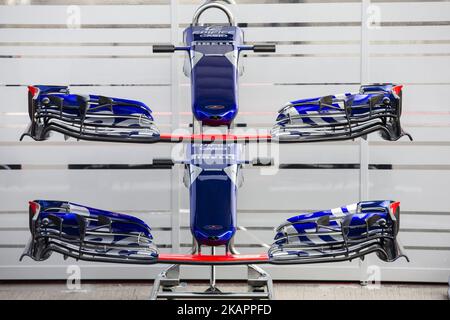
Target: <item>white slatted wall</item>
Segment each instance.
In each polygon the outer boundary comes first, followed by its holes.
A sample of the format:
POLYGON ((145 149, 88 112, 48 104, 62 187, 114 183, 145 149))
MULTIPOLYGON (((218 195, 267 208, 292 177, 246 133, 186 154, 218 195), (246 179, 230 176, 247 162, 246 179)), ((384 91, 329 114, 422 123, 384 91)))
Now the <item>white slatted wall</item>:
MULTIPOLYGON (((181 184, 172 184, 173 171, 161 169, 140 170, 118 169, 67 170, 68 164, 150 164, 153 157, 168 157, 171 145, 138 145, 67 141, 56 135, 48 142, 17 141, 28 121, 26 94, 26 84, 70 84, 73 92, 101 94, 142 100, 154 110, 158 124, 167 131, 176 117, 170 116, 173 110, 181 111, 180 121, 185 127, 190 120, 190 101, 188 81, 181 73, 182 55, 175 59, 180 69, 172 73, 170 55, 151 55, 151 44, 171 42, 171 1, 136 0, 127 5, 115 0, 77 1, 81 12, 81 29, 68 29, 66 25, 68 5, 58 0, 37 0, 28 5, 0 5, 0 165, 0 198, 0 279, 21 279, 66 278, 65 265, 76 263, 56 255, 44 262, 38 263, 26 259, 19 264, 18 258, 28 237, 26 209, 28 200, 38 198, 68 200, 96 207, 136 214, 154 228, 156 241, 164 251, 170 251, 172 226, 171 212, 179 207, 181 251, 191 243, 188 227, 187 192, 181 184), (180 204, 173 201, 175 190, 179 190, 180 204), (181 85, 171 90, 175 79, 181 85)), ((383 264, 375 257, 369 257, 368 263, 382 266, 382 279, 388 281, 422 281, 445 282, 450 274, 450 18, 450 3, 445 1, 372 1, 370 9, 381 14, 380 28, 369 28, 367 38, 361 39, 361 2, 353 0, 266 1, 246 0, 234 7, 238 22, 243 24, 247 42, 277 43, 277 53, 269 55, 250 54, 244 58, 245 74, 241 80, 239 121, 253 127, 270 127, 279 107, 287 101, 303 97, 357 90, 361 81, 361 47, 367 44, 366 76, 370 82, 404 82, 404 128, 414 136, 415 141, 385 142, 372 135, 369 140, 369 199, 390 198, 402 201, 402 220, 400 238, 412 261, 383 264)), ((258 252, 265 249, 256 246, 272 242, 273 227, 300 210, 326 209, 358 201, 360 189, 359 142, 345 142, 281 146, 280 164, 334 164, 334 169, 283 169, 273 176, 262 175, 258 168, 245 169, 245 183, 239 194, 239 225, 246 227, 247 231, 237 231, 236 242, 240 252, 258 252)), ((267 266, 275 279, 359 280, 362 271, 358 261, 341 263, 304 266, 267 266)), ((153 278, 162 266, 126 266, 80 262, 83 278, 153 278)), ((189 23, 199 2, 180 0, 176 18, 181 28, 189 23)), ((244 278, 242 267, 219 268, 219 275, 228 278, 244 278)), ((183 275, 194 278, 204 277, 204 268, 188 267, 183 275)))

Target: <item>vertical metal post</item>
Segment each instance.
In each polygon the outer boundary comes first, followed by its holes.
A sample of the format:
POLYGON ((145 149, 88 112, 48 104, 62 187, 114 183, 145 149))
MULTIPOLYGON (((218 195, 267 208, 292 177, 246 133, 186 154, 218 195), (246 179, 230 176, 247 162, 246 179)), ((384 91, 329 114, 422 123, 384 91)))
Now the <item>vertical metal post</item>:
MULTIPOLYGON (((361 33, 360 64, 360 80, 361 84, 366 84, 370 81, 369 78, 369 37, 367 24, 368 18, 367 14, 367 10, 370 4, 370 0, 362 0, 361 7, 361 33)), ((368 186, 369 182, 369 148, 367 140, 363 139, 360 139, 360 152, 359 156, 360 164, 360 168, 359 201, 368 200, 369 190, 368 186)))
MULTIPOLYGON (((211 265, 210 283, 210 288, 215 289, 216 287, 216 281, 215 266, 213 265, 211 265)), ((215 248, 213 245, 211 248, 211 255, 215 255, 215 248)))
MULTIPOLYGON (((362 0, 361 5, 361 28, 360 51, 360 80, 361 84, 369 84, 369 38, 367 21, 368 21, 367 11, 370 4, 370 0, 362 0)), ((359 159, 360 163, 359 186, 359 201, 368 200, 369 194, 369 147, 367 139, 359 138, 359 159)), ((366 285, 367 271, 369 257, 367 257, 362 261, 360 261, 360 281, 361 285, 366 285)))
POLYGON ((361 84, 367 84, 369 80, 369 39, 368 18, 367 11, 370 5, 370 0, 362 0, 361 5, 361 28, 360 51, 360 80, 361 84))
MULTIPOLYGON (((171 238, 172 252, 179 252, 180 250, 180 190, 179 185, 181 180, 180 169, 175 165, 171 170, 171 238)), ((175 53, 171 55, 171 104, 172 120, 171 124, 172 130, 179 128, 180 119, 179 112, 179 69, 178 62, 179 60, 175 53)), ((179 43, 178 3, 178 0, 171 0, 170 3, 171 29, 171 43, 175 45, 179 43)))

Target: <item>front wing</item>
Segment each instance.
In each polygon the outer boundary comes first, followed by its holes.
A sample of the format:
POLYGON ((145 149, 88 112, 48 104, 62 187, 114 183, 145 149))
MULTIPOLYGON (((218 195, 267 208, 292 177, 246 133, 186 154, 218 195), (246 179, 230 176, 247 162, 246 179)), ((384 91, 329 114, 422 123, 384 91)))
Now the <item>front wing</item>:
POLYGON ((304 99, 290 102, 280 110, 275 125, 272 130, 272 136, 282 142, 312 142, 346 140, 364 136, 377 131, 384 140, 394 141, 406 135, 412 140, 411 136, 403 131, 400 120, 402 112, 402 86, 390 84, 374 84, 361 86, 359 93, 348 93, 337 95, 331 95, 308 99, 304 99))
POLYGON ((269 141, 283 143, 346 140, 365 136, 373 132, 379 132, 384 140, 397 140, 406 134, 411 140, 411 136, 403 131, 400 121, 402 109, 402 85, 376 84, 361 87, 360 92, 298 100, 289 103, 279 111, 276 122, 269 135, 247 134, 236 135, 232 134, 204 135, 161 133, 154 121, 151 109, 143 103, 138 101, 94 95, 70 94, 68 86, 28 86, 28 108, 31 121, 28 128, 21 138, 28 136, 39 141, 48 139, 51 132, 59 132, 65 136, 83 140, 142 143, 208 141, 227 141, 248 142, 269 141))
POLYGON ((351 260, 375 252, 382 261, 394 261, 400 257, 404 256, 396 239, 399 228, 400 207, 398 202, 388 201, 379 201, 363 202, 335 209, 303 214, 290 218, 276 229, 275 240, 267 253, 241 255, 237 254, 215 255, 191 254, 161 254, 153 241, 150 227, 144 221, 132 216, 93 208, 65 201, 34 200, 29 203, 29 226, 32 235, 21 258, 28 256, 37 261, 47 260, 53 252, 61 253, 65 258, 70 257, 80 260, 118 263, 141 264, 167 263, 201 265, 229 265, 266 263, 273 264, 298 264, 331 262, 351 260))

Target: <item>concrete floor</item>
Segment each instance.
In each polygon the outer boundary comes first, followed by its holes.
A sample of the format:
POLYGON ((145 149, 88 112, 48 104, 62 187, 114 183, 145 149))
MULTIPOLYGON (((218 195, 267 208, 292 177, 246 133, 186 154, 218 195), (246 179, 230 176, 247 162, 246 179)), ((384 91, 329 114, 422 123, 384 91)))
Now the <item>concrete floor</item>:
MULTIPOLYGON (((378 288, 371 289, 361 286, 357 283, 329 283, 307 282, 275 282, 274 287, 275 299, 310 299, 314 300, 325 299, 329 300, 340 299, 348 300, 369 299, 389 300, 396 299, 429 299, 438 300, 447 299, 448 286, 444 284, 383 284, 378 288)), ((47 281, 37 282, 30 281, 14 282, 0 281, 0 300, 19 299, 85 299, 89 300, 104 299, 148 299, 151 288, 151 283, 133 281, 111 282, 85 282, 81 284, 81 290, 68 290, 64 282, 51 282, 47 281)), ((239 283, 227 282, 221 283, 217 285, 224 291, 245 291, 247 285, 243 282, 239 283)), ((207 284, 198 282, 190 285, 189 289, 202 291, 207 288, 207 284)), ((181 291, 187 288, 180 288, 181 291)))

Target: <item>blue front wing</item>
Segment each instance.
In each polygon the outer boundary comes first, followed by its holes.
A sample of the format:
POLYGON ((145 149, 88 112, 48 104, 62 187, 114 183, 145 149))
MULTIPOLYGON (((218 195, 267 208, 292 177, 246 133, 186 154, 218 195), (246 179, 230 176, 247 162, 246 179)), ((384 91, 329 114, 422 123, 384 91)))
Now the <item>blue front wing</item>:
MULTIPOLYGON (((329 210, 303 214, 290 218, 278 227, 273 243, 268 252, 269 259, 264 263, 283 264, 295 264, 331 262, 350 260, 375 252, 382 261, 394 261, 403 255, 396 240, 399 227, 400 208, 399 202, 387 201, 368 201, 329 210)), ((64 256, 81 260, 138 264, 157 264, 159 254, 149 228, 145 222, 133 216, 97 209, 69 202, 41 200, 30 201, 29 212, 30 229, 32 236, 22 256, 28 256, 37 261, 47 260, 54 251, 64 256)))
POLYGON ((52 252, 62 253, 66 257, 71 257, 82 260, 107 262, 142 263, 146 264, 156 262, 158 252, 154 244, 150 229, 145 222, 133 216, 97 209, 69 202, 61 201, 36 200, 29 203, 29 226, 32 236, 22 257, 29 256, 35 260, 39 261, 48 259, 52 252))
POLYGON ((411 136, 403 131, 400 121, 402 110, 402 86, 390 84, 374 84, 361 87, 359 93, 346 93, 292 101, 280 110, 275 125, 272 130, 272 136, 276 138, 281 142, 307 142, 330 141, 353 139, 375 132, 379 132, 384 140, 394 141, 406 135, 412 140, 411 136))
MULTIPOLYGON (((326 96, 292 101, 280 110, 271 133, 274 142, 308 142, 346 140, 364 136, 373 132, 379 132, 384 140, 397 140, 406 134, 411 140, 411 136, 403 131, 400 121, 402 109, 402 86, 390 84, 374 84, 361 87, 360 92, 326 96)), ((30 124, 27 130, 22 136, 29 136, 36 140, 47 140, 51 131, 59 132, 69 137, 85 140, 144 143, 165 142, 172 141, 170 137, 164 139, 154 121, 151 109, 143 103, 138 101, 94 95, 71 94, 66 86, 39 86, 29 86, 28 97, 30 124)), ((194 114, 202 113, 203 108, 199 105, 194 108, 194 114)), ((215 107, 219 107, 217 100, 215 107)))
POLYGON ((88 95, 70 94, 67 86, 30 86, 28 94, 28 106, 31 122, 27 130, 21 137, 27 135, 38 141, 48 139, 50 132, 54 131, 76 139, 121 142, 140 142, 151 143, 159 140, 159 131, 153 120, 151 109, 143 103, 138 101, 94 95, 88 95))

